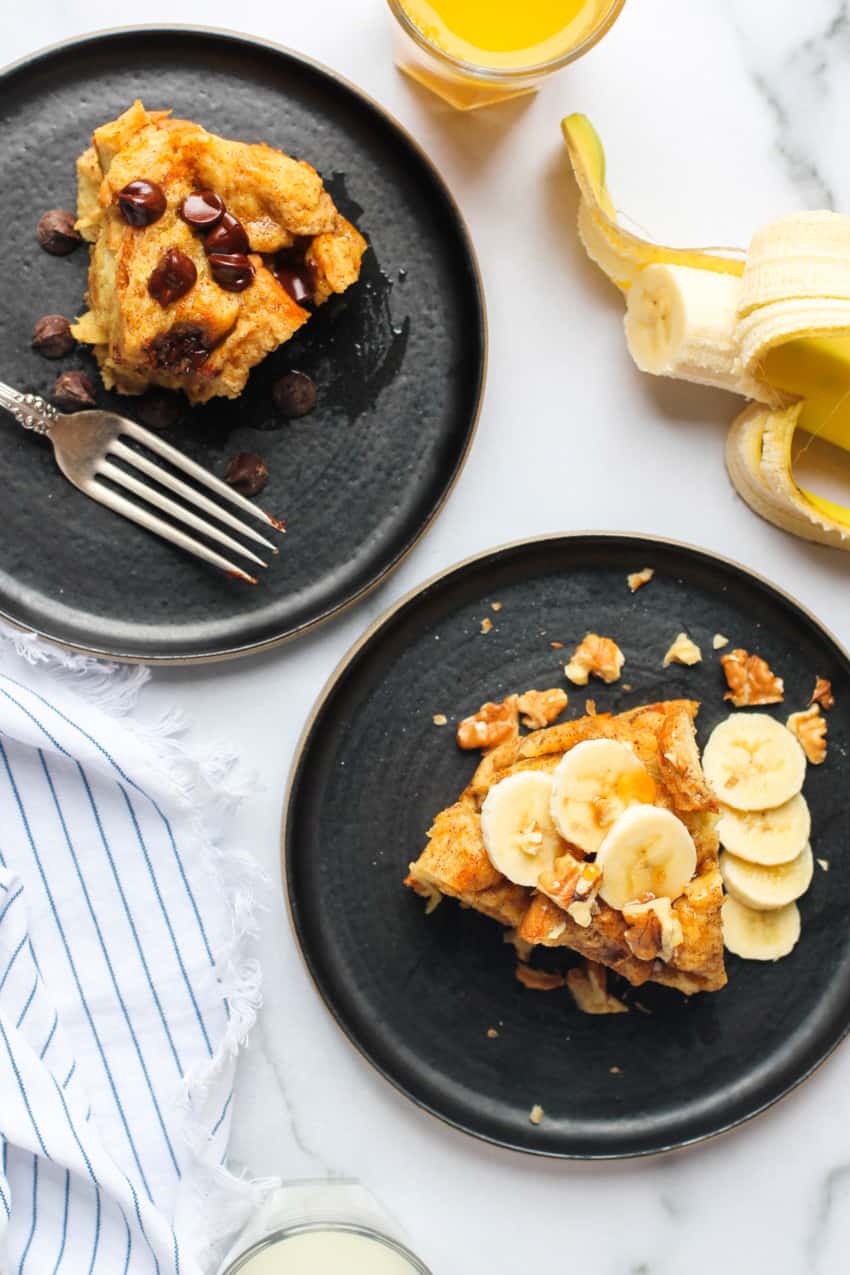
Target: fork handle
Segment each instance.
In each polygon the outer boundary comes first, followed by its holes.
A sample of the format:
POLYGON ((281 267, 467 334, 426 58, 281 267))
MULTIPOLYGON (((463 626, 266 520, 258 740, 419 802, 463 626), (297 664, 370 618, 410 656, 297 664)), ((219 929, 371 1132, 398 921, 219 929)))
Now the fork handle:
POLYGON ((31 394, 23 394, 0 382, 0 407, 5 408, 23 428, 45 435, 49 433, 52 426, 62 414, 53 406, 38 396, 31 394))

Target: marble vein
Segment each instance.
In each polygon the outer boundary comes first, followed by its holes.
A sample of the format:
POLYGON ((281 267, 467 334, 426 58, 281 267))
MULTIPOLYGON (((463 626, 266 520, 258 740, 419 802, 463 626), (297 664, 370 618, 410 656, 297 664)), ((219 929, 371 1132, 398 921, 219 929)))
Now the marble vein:
POLYGON ((832 1232, 838 1224, 837 1219, 839 1215, 846 1219, 850 1210, 850 1163, 842 1163, 831 1168, 823 1179, 810 1225, 806 1244, 807 1262, 810 1275, 831 1275, 835 1268, 830 1266, 828 1248, 842 1248, 842 1236, 833 1237, 832 1232), (830 1238, 838 1240, 834 1245, 830 1245, 830 1238))

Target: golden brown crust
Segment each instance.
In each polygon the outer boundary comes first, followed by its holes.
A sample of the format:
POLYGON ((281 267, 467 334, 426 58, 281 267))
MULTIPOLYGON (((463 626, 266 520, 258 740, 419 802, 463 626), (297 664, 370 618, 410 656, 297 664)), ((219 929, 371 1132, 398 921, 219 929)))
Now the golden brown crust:
POLYGON ((168 113, 148 111, 137 101, 126 113, 95 130, 93 145, 78 160, 78 229, 92 246, 87 299, 89 309, 72 329, 78 341, 92 345, 106 386, 135 395, 151 384, 184 391, 192 402, 203 402, 215 396, 237 397, 241 392, 252 367, 287 340, 310 318, 310 312, 296 303, 270 270, 271 254, 309 236, 306 257, 315 268, 314 300, 318 304, 357 280, 366 243, 358 231, 339 214, 315 169, 267 146, 242 143, 218 137, 191 121, 171 119, 168 113), (255 281, 242 292, 228 292, 213 280, 201 237, 182 221, 178 211, 185 195, 198 188, 214 189, 247 231, 255 281), (154 268, 171 247, 185 253, 195 265, 198 280, 183 297, 164 308, 148 294, 148 282, 154 268), (139 230, 124 223, 115 196, 127 183, 141 178, 159 183, 167 197, 167 211, 154 223, 139 230), (199 367, 169 365, 160 352, 175 331, 191 331, 201 353, 211 351, 199 367))

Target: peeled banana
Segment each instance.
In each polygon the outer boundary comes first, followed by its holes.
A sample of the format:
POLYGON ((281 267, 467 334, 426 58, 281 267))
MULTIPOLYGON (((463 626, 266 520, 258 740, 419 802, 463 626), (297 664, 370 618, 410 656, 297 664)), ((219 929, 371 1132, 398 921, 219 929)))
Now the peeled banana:
POLYGON ((770 866, 765 866, 753 864, 725 852, 720 856, 720 869, 724 884, 729 894, 745 905, 756 910, 768 911, 783 907, 801 897, 809 887, 812 878, 814 862, 811 848, 807 845, 795 859, 787 863, 770 866))
POLYGON ((628 807, 637 802, 652 803, 656 794, 655 782, 629 746, 616 740, 596 739, 581 742, 565 754, 551 776, 551 813, 553 821, 564 839, 586 853, 594 853, 599 849, 609 830, 628 807))
POLYGON ((722 807, 717 826, 717 833, 722 846, 737 858, 768 867, 791 862, 803 851, 809 841, 811 829, 811 817, 808 805, 802 794, 798 793, 783 805, 767 810, 748 812, 737 811, 729 807, 722 807))
POLYGON ((763 811, 784 805, 801 790, 806 773, 806 758, 801 746, 789 730, 767 714, 738 712, 733 714, 714 728, 703 752, 703 767, 708 783, 722 802, 740 812, 763 811))
POLYGON ((562 131, 580 192, 578 230, 587 253, 626 295, 626 332, 628 348, 640 369, 731 390, 756 401, 734 421, 727 446, 727 469, 740 495, 758 514, 795 535, 850 550, 850 509, 800 488, 793 478, 791 444, 798 427, 850 451, 850 217, 826 211, 793 213, 770 222, 755 232, 746 255, 733 250, 679 249, 649 242, 621 227, 606 183, 604 149, 588 118, 573 114, 562 121, 562 131))

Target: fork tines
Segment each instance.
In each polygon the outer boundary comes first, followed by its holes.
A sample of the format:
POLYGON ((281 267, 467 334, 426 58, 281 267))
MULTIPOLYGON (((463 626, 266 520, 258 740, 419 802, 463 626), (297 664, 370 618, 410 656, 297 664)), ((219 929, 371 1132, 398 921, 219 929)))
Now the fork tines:
MULTIPOLYGON (((217 522, 211 522, 103 457, 97 465, 98 474, 179 522, 261 567, 268 566, 264 560, 215 523, 223 524, 276 555, 279 551, 270 541, 228 509, 116 437, 108 445, 107 454, 123 461, 217 522)), ((283 524, 217 477, 156 435, 133 422, 122 418, 121 434, 133 439, 227 502, 281 533, 285 530, 283 524)), ((93 482, 89 494, 118 513, 233 576, 255 584, 256 578, 195 538, 101 483, 93 482)))

